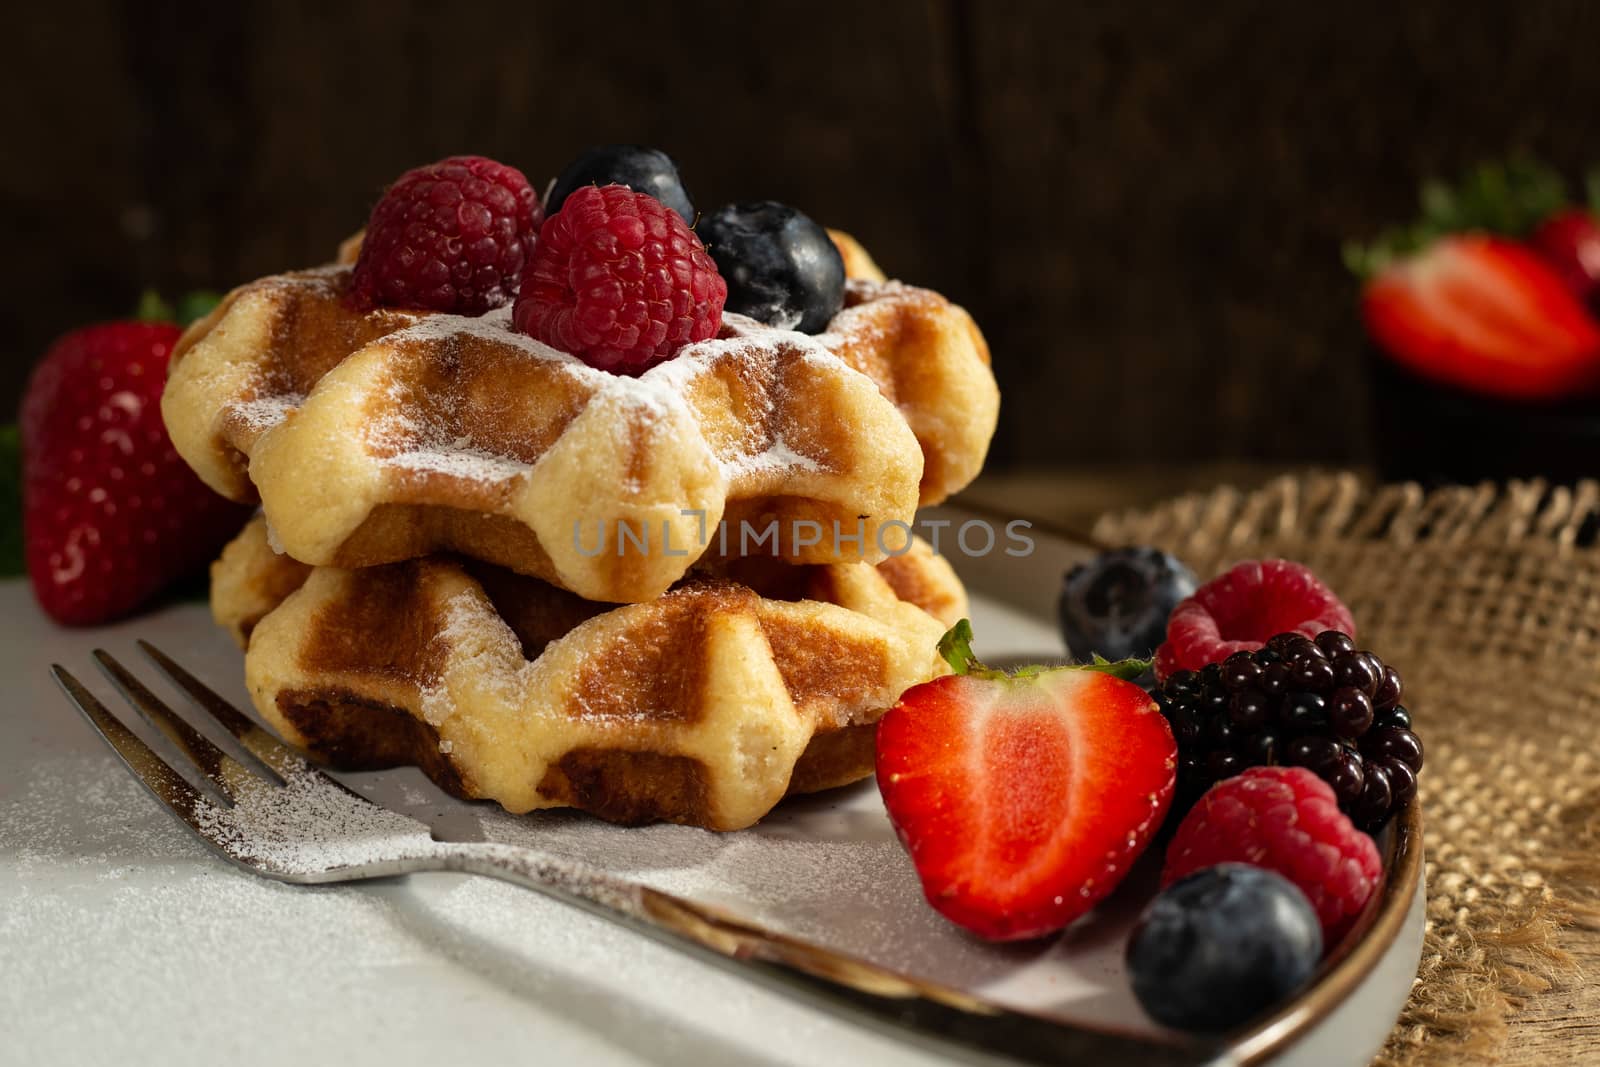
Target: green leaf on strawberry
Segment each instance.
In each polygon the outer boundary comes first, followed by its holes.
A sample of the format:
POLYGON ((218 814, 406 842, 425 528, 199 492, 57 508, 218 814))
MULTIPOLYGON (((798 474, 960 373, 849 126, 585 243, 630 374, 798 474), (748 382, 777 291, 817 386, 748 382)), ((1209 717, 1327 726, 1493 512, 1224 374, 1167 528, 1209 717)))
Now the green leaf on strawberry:
POLYGON ((135 314, 136 319, 143 322, 172 323, 185 327, 209 314, 221 300, 220 294, 210 290, 195 290, 184 294, 175 305, 164 298, 155 289, 147 289, 142 292, 135 314))
POLYGON ((209 314, 222 300, 221 294, 211 290, 195 290, 184 294, 178 301, 175 321, 181 326, 186 327, 209 314))
POLYGON ((1033 677, 1050 670, 1075 670, 1102 673, 1132 682, 1150 669, 1152 660, 1133 658, 1112 662, 1097 654, 1087 663, 1061 666, 1029 665, 1008 672, 988 667, 977 659, 971 648, 973 633, 969 620, 963 618, 944 634, 938 645, 939 654, 950 666, 956 675, 992 678, 1024 678, 1033 677))
POLYGON ((1437 179, 1424 182, 1419 193, 1420 215, 1414 222, 1384 231, 1374 242, 1347 242, 1342 249, 1343 262, 1358 278, 1369 279, 1395 260, 1417 253, 1445 235, 1467 232, 1487 233, 1519 238, 1529 235, 1540 223, 1569 203, 1568 188, 1560 172, 1521 154, 1503 162, 1483 162, 1468 170, 1454 185, 1437 179))
POLYGON ((175 321, 175 312, 171 304, 161 296, 159 292, 153 289, 145 289, 141 294, 134 316, 139 322, 168 323, 175 321))

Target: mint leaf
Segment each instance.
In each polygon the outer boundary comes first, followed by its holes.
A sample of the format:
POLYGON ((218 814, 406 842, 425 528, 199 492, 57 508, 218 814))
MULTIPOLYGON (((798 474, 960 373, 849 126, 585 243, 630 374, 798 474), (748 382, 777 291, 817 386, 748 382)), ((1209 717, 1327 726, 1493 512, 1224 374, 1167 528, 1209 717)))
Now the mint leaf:
POLYGON ((1594 214, 1600 217, 1600 168, 1596 168, 1589 171, 1586 177, 1586 191, 1589 210, 1594 214))

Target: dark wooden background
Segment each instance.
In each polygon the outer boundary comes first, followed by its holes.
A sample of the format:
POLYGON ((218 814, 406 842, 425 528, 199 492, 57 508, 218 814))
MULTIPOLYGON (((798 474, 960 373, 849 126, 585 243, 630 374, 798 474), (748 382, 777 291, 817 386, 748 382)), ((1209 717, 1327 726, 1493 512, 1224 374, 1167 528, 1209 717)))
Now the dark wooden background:
POLYGON ((0 400, 13 407, 30 363, 62 328, 130 309, 141 287, 219 287, 328 258, 337 240, 360 226, 375 194, 403 168, 457 151, 482 152, 521 166, 539 185, 585 144, 620 139, 657 144, 677 155, 700 207, 753 196, 785 200, 858 235, 892 274, 937 288, 970 307, 990 337, 1005 398, 997 466, 1198 460, 1361 461, 1370 455, 1367 383, 1353 311, 1356 289, 1339 264, 1339 241, 1409 212, 1416 179, 1520 146, 1576 172, 1600 154, 1600 5, 1594 2, 1285 4, 1222 0, 1212 4, 905 2, 512 2, 473 4, 108 5, 52 0, 11 21, 0 103, 9 156, 0 178, 6 293, 0 400))

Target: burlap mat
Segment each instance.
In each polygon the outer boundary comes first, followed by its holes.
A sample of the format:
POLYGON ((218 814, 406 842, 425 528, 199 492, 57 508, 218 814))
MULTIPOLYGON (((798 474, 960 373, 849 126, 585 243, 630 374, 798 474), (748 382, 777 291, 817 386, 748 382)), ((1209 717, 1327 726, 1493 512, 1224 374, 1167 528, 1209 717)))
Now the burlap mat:
MULTIPOLYGON (((1378 1063, 1415 1065, 1498 1060, 1519 1037, 1517 1009, 1525 996, 1583 980, 1561 943, 1574 927, 1600 928, 1600 594, 1600 549, 1593 547, 1600 521, 1600 485, 1550 490, 1537 483, 1423 492, 1413 485, 1366 488, 1352 475, 1316 475, 1282 480, 1249 494, 1226 488, 1143 511, 1103 517, 1093 532, 1106 543, 1154 543, 1178 554, 1205 578, 1240 558, 1283 557, 1304 561, 1329 583, 1354 612, 1362 641, 1400 669, 1428 759, 1421 779, 1428 902, 1426 939, 1417 985, 1378 1063)), ((1600 1050, 1589 1048, 1563 1062, 1600 1062, 1600 1050)))

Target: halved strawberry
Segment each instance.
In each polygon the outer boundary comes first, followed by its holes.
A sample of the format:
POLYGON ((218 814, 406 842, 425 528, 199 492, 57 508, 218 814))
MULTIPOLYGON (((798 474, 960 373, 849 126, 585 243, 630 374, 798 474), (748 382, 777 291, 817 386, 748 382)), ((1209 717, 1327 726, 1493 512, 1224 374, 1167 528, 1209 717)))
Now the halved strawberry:
POLYGON ((1149 695, 1130 681, 1149 667, 1145 660, 1046 669, 1033 667, 1009 674, 982 666, 970 653, 971 626, 963 619, 942 640, 940 650, 957 673, 909 689, 878 724, 877 779, 888 813, 920 876, 929 903, 947 918, 986 939, 1007 940, 1035 937, 1059 930, 1087 912, 1115 888, 1161 824, 1173 792, 1177 752, 1171 731, 1149 695))
POLYGON ((1369 332, 1391 357, 1420 376, 1472 391, 1520 399, 1554 399, 1585 392, 1600 385, 1600 327, 1551 268, 1530 250, 1515 241, 1479 234, 1442 237, 1416 255, 1392 261, 1372 277, 1363 292, 1362 311, 1369 332))

